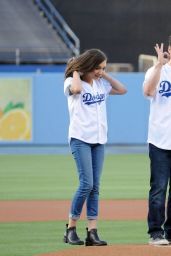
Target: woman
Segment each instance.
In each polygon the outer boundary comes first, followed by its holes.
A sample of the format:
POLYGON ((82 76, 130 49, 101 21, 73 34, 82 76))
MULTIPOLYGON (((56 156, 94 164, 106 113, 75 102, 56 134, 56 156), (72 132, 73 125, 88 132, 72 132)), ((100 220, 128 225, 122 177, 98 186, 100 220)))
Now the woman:
POLYGON ((98 205, 99 201, 99 188, 100 178, 102 170, 104 158, 104 145, 107 140, 106 100, 108 95, 125 94, 126 90, 122 83, 108 75, 105 71, 107 59, 106 55, 98 49, 90 49, 79 56, 70 60, 68 62, 65 74, 64 92, 67 97, 70 117, 69 134, 69 139, 71 150, 77 166, 79 181, 79 185, 72 202, 69 217, 69 221, 66 227, 66 231, 64 235, 64 242, 75 245, 83 245, 84 241, 80 240, 76 232, 76 226, 77 222, 80 217, 84 203, 86 200, 88 227, 87 228, 87 236, 84 245, 89 246, 96 245, 98 246, 107 245, 107 242, 100 240, 97 231, 98 205))

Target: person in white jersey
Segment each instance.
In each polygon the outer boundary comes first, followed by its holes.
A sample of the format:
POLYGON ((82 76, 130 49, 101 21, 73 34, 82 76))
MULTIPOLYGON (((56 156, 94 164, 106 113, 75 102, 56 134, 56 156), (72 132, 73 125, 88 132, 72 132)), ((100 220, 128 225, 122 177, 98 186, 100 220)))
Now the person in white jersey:
POLYGON ((108 75, 105 71, 107 59, 106 55, 100 49, 90 49, 78 56, 69 60, 65 71, 64 94, 67 96, 70 119, 69 130, 69 141, 72 153, 75 160, 78 172, 79 182, 79 186, 73 198, 69 215, 69 221, 66 225, 66 230, 64 236, 64 242, 74 245, 80 245, 84 244, 84 241, 79 238, 76 231, 76 224, 80 217, 84 203, 86 202, 87 216, 87 236, 85 240, 85 245, 90 246, 94 245, 99 246, 107 245, 107 242, 100 240, 97 231, 98 205, 99 199, 99 186, 104 158, 104 145, 107 140, 106 100, 108 95, 125 94, 126 90, 122 83, 108 75))
POLYGON ((149 244, 154 245, 168 245, 171 240, 171 61, 170 57, 171 53, 171 37, 169 37, 169 42, 168 51, 164 52, 164 47, 163 43, 160 45, 156 44, 155 48, 158 58, 157 63, 146 72, 143 88, 144 94, 151 100, 150 107, 149 125, 148 134, 149 152, 151 176, 150 177, 149 205, 148 216, 148 234, 150 235, 149 244), (169 185, 168 196, 168 201, 167 198, 167 189, 169 185))

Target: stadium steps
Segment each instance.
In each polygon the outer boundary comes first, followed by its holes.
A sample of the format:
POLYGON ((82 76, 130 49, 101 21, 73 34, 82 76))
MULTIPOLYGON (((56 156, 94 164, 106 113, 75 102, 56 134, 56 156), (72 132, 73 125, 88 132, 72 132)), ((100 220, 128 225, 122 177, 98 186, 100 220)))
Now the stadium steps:
POLYGON ((65 63, 73 54, 71 50, 67 46, 48 21, 32 0, 1 0, 0 3, 0 63, 16 63, 14 64, 29 63, 65 63))

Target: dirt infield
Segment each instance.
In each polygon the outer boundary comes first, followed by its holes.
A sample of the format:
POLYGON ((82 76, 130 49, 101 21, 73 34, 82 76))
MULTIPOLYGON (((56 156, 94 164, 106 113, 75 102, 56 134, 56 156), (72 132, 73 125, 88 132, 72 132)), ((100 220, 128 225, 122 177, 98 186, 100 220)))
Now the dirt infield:
MULTIPOLYGON (((0 222, 22 222, 41 221, 64 220, 68 220, 68 214, 70 205, 70 201, 0 201, 0 222)), ((99 219, 106 220, 142 220, 146 219, 147 213, 147 202, 144 200, 100 200, 100 210, 99 219)), ((82 219, 85 218, 85 210, 84 208, 82 219)))
POLYGON ((96 247, 84 247, 73 249, 46 254, 36 255, 39 256, 170 256, 171 254, 171 246, 164 246, 156 247, 158 246, 138 245, 112 245, 114 246, 96 247))
MULTIPOLYGON (((66 220, 68 217, 68 213, 70 205, 70 201, 0 201, 0 222, 20 222, 39 221, 62 220, 66 220)), ((76 248, 68 245, 68 249, 62 251, 40 254, 35 256, 171 256, 171 246, 163 246, 157 247, 145 245, 112 245, 101 247, 90 247, 80 246, 76 248)), ((100 200, 100 214, 99 219, 106 220, 145 220, 147 215, 147 200, 100 200)), ((84 209, 82 218, 85 218, 85 209, 84 209)))

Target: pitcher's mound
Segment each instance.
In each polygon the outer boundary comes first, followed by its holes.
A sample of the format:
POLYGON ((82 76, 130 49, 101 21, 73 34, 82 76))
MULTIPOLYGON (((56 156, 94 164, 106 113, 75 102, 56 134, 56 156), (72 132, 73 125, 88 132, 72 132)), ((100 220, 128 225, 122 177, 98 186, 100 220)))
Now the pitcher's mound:
POLYGON ((92 247, 83 247, 83 246, 76 248, 63 250, 63 251, 49 253, 38 255, 41 256, 170 256, 171 254, 171 246, 159 246, 139 245, 114 245, 112 246, 92 247))

